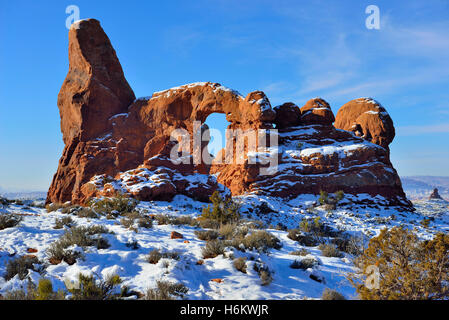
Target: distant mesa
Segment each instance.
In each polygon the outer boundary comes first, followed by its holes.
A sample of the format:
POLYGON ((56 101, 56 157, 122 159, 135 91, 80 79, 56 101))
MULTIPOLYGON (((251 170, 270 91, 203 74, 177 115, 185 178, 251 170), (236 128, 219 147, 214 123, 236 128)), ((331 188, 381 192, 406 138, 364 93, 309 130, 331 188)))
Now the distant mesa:
MULTIPOLYGON (((321 190, 332 192, 340 190, 350 194, 368 194, 371 198, 384 199, 386 205, 412 206, 403 192, 401 181, 389 158, 389 144, 393 141, 395 133, 393 123, 385 108, 372 98, 360 98, 347 103, 334 115, 328 103, 322 98, 311 99, 301 108, 292 102, 272 108, 269 98, 261 91, 255 91, 243 96, 236 91, 212 82, 193 83, 155 93, 150 97, 136 99, 133 91, 126 80, 122 68, 110 41, 96 19, 81 20, 69 32, 69 70, 58 96, 58 104, 65 147, 48 193, 47 202, 71 202, 85 204, 91 197, 108 196, 124 193, 141 200, 168 200, 179 193, 200 200, 208 200, 209 195, 217 189, 237 195, 250 194, 273 196, 288 200, 302 194, 319 194, 321 190), (231 129, 279 129, 279 146, 275 153, 279 163, 278 170, 270 175, 259 175, 261 163, 250 163, 247 152, 244 156, 244 163, 221 164, 217 161, 209 165, 203 163, 175 165, 170 161, 170 150, 174 147, 169 135, 176 129, 184 129, 193 136, 193 121, 204 122, 211 113, 225 113, 231 129)), ((218 156, 223 157, 223 149, 218 156)))
POLYGON ((443 200, 443 199, 440 195, 438 189, 439 188, 434 188, 434 190, 433 191, 429 197, 430 200, 434 199, 438 199, 443 200))

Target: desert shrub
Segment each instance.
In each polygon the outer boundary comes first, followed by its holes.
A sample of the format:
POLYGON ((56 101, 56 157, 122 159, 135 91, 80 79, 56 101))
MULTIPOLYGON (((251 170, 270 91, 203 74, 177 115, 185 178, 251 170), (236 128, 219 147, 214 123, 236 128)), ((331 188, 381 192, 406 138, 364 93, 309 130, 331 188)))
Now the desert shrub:
POLYGON ((134 224, 134 220, 129 218, 123 218, 120 220, 120 224, 124 227, 128 229, 131 228, 134 224))
POLYGON ((301 256, 305 256, 309 254, 310 252, 306 249, 303 248, 295 251, 293 251, 288 254, 292 255, 301 256))
POLYGON ((338 292, 337 291, 326 288, 323 292, 321 299, 324 300, 346 300, 344 296, 338 292))
POLYGON ((75 288, 67 288, 70 293, 72 294, 71 299, 74 300, 109 300, 119 298, 120 294, 114 292, 117 288, 122 282, 122 280, 119 276, 115 275, 108 276, 105 280, 97 280, 92 276, 80 274, 78 276, 79 285, 75 288))
POLYGON ((324 206, 327 211, 332 211, 336 209, 337 205, 344 197, 344 193, 341 189, 333 194, 333 196, 329 196, 329 194, 325 191, 320 191, 320 196, 318 200, 320 204, 324 206))
POLYGON ((193 233, 201 240, 208 241, 217 239, 219 235, 217 231, 213 230, 197 230, 193 233))
POLYGON ((104 249, 109 247, 109 244, 107 240, 101 237, 94 237, 92 236, 105 233, 109 233, 108 229, 103 226, 92 226, 86 227, 83 226, 79 227, 72 227, 63 234, 62 237, 55 242, 51 244, 47 251, 50 261, 55 264, 64 261, 70 265, 75 263, 77 259, 82 257, 81 253, 72 251, 68 248, 74 245, 82 247, 95 246, 99 249, 104 249))
POLYGON ((116 217, 134 211, 138 204, 138 201, 135 199, 129 198, 123 195, 118 195, 117 197, 111 198, 104 198, 100 200, 94 201, 91 204, 92 209, 97 213, 101 215, 111 215, 116 217))
POLYGON ((218 230, 218 234, 225 239, 230 240, 228 239, 232 239, 237 228, 237 225, 235 224, 224 224, 223 226, 222 224, 218 230))
POLYGON ((163 258, 175 260, 179 260, 180 256, 179 252, 175 251, 170 251, 162 252, 162 253, 157 249, 153 249, 149 254, 147 257, 147 262, 151 263, 152 264, 156 264, 163 258))
POLYGON ((246 268, 247 270, 246 262, 246 258, 240 257, 241 258, 234 259, 233 264, 234 266, 237 270, 243 272, 241 273, 245 273, 247 272, 246 268))
POLYGON ((186 215, 187 216, 176 216, 171 218, 170 224, 175 225, 184 225, 197 226, 198 224, 197 220, 194 218, 190 216, 186 215))
POLYGON ((421 224, 424 228, 428 228, 430 224, 431 220, 432 219, 424 218, 425 219, 421 220, 420 224, 421 222, 421 224))
POLYGON ((255 263, 253 268, 258 274, 261 281, 261 285, 264 286, 266 286, 270 284, 273 280, 273 278, 271 272, 267 266, 261 263, 255 263))
POLYGON ((336 203, 328 203, 324 205, 324 209, 328 212, 332 212, 332 211, 336 210, 337 206, 336 203))
POLYGON ((320 196, 318 200, 321 205, 323 205, 327 203, 328 203, 329 197, 327 192, 322 190, 320 192, 320 196))
POLYGON ((364 248, 364 241, 363 237, 346 236, 343 236, 332 239, 331 242, 332 244, 336 245, 337 249, 343 252, 345 252, 355 256, 357 256, 361 254, 364 248))
POLYGON ((198 221, 194 218, 190 216, 186 215, 187 216, 172 216, 165 214, 161 214, 157 215, 154 215, 154 219, 158 222, 158 225, 170 225, 168 224, 175 225, 185 225, 196 226, 198 225, 198 221))
POLYGON ((70 205, 67 204, 57 203, 49 203, 51 204, 47 204, 45 207, 47 211, 47 212, 51 212, 56 211, 58 210, 66 207, 70 205))
POLYGON ((149 229, 153 227, 151 218, 144 216, 142 217, 137 219, 137 223, 139 227, 149 229))
POLYGON ((281 244, 280 240, 270 233, 261 229, 260 231, 253 231, 251 234, 247 235, 243 238, 236 238, 231 241, 231 245, 238 249, 242 249, 242 245, 246 249, 253 250, 253 249, 261 251, 266 251, 271 248, 277 249, 281 249, 281 244))
POLYGON ((210 204, 202 209, 202 214, 199 218, 199 220, 206 219, 215 220, 221 224, 238 221, 240 218, 240 212, 239 214, 240 207, 237 203, 233 201, 231 197, 222 197, 218 191, 215 191, 210 198, 210 200, 212 203, 212 208, 210 204))
POLYGON ((55 221, 55 224, 54 229, 61 229, 65 226, 69 227, 69 228, 73 226, 74 224, 74 222, 72 218, 70 217, 65 217, 61 218, 57 218, 55 221))
POLYGON ((310 268, 312 268, 318 264, 318 261, 314 258, 304 258, 300 260, 295 260, 290 264, 290 268, 295 269, 299 269, 306 270, 310 268))
POLYGON ((415 233, 403 227, 395 227, 389 230, 384 228, 378 236, 370 239, 368 246, 361 255, 354 261, 359 271, 349 276, 349 280, 356 287, 361 299, 376 300, 392 299, 397 300, 420 300, 449 299, 449 234, 438 233, 432 240, 420 241, 415 233), (372 280, 377 278, 378 286, 373 285, 372 280), (372 272, 374 267, 378 272, 378 277, 372 272))
POLYGON ((322 223, 320 217, 316 217, 312 219, 309 219, 303 218, 299 225, 299 229, 304 232, 311 235, 316 238, 316 241, 319 241, 321 237, 334 237, 339 235, 340 233, 327 225, 322 223))
POLYGON ((92 209, 88 208, 83 208, 81 209, 76 211, 76 215, 81 218, 89 218, 93 219, 98 218, 98 216, 92 209))
POLYGON ((335 191, 334 195, 337 202, 339 202, 344 199, 344 195, 345 196, 343 191, 341 190, 340 190, 336 192, 335 191))
POLYGON ((224 254, 224 249, 225 247, 223 241, 219 240, 211 240, 213 241, 208 241, 205 246, 205 247, 202 248, 202 254, 204 259, 213 258, 214 258, 221 254, 224 254))
MULTIPOLYGON (((220 226, 218 230, 218 234, 224 239, 229 240, 236 238, 243 238, 248 234, 249 228, 245 225, 239 225, 232 223, 228 224, 225 224, 220 226)), ((252 225, 252 223, 249 224, 252 225)))
POLYGON ((287 236, 289 238, 292 240, 296 241, 302 245, 306 246, 311 247, 318 245, 318 240, 313 236, 308 234, 304 234, 298 229, 290 229, 287 236))
POLYGON ((170 224, 171 220, 171 217, 168 215, 164 214, 160 214, 158 215, 154 215, 154 219, 157 221, 158 225, 166 225, 170 224))
POLYGON ((152 289, 148 289, 144 299, 149 300, 173 300, 177 298, 184 298, 188 291, 188 288, 184 285, 180 283, 174 283, 166 281, 156 281, 156 288, 152 289))
POLYGON ((68 214, 73 214, 82 209, 84 207, 82 207, 78 205, 63 205, 61 208, 61 213, 68 214))
POLYGON ((343 255, 338 249, 335 245, 331 244, 320 244, 319 247, 323 256, 328 257, 339 257, 339 258, 343 257, 343 255))
POLYGON ((198 222, 198 223, 201 228, 208 229, 216 229, 220 228, 220 222, 216 220, 211 219, 207 219, 203 217, 204 218, 199 219, 198 222))
POLYGON ((28 276, 29 270, 38 271, 42 271, 38 267, 34 266, 41 263, 36 256, 31 256, 23 256, 13 259, 9 260, 6 267, 6 271, 3 278, 7 281, 13 278, 18 275, 20 280, 24 280, 28 276))
POLYGON ((35 291, 34 292, 34 300, 64 300, 65 296, 65 292, 61 289, 56 292, 53 291, 53 286, 51 281, 47 279, 40 279, 38 283, 38 285, 35 291))
POLYGON ((162 257, 162 256, 161 252, 157 249, 153 249, 149 254, 147 258, 147 261, 152 264, 157 264, 162 257))
POLYGON ((0 300, 34 300, 35 298, 35 294, 36 286, 32 281, 30 278, 28 278, 27 287, 25 290, 22 286, 20 289, 15 289, 7 292, 3 295, 4 296, 0 295, 0 300))
POLYGON ((14 214, 0 214, 0 230, 3 230, 7 228, 11 228, 17 226, 22 220, 23 219, 19 216, 14 214))

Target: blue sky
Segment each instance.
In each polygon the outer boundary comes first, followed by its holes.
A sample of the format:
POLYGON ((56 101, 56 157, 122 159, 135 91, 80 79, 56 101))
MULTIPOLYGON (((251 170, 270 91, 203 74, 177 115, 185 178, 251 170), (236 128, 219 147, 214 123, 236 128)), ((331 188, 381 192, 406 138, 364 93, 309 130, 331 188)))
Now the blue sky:
POLYGON ((327 100, 335 112, 346 102, 358 97, 372 96, 387 108, 396 126, 397 135, 391 147, 392 162, 401 175, 449 175, 449 0, 394 1, 311 1, 245 1, 223 0, 172 1, 14 1, 0 0, 0 186, 11 189, 47 190, 55 171, 63 148, 56 102, 58 92, 68 70, 68 31, 65 26, 67 5, 75 4, 80 8, 80 18, 98 18, 111 40, 121 62, 127 79, 137 96, 148 96, 153 92, 186 83, 201 81, 214 81, 237 90, 245 95, 254 90, 264 90, 273 106, 290 100, 301 106, 309 99, 318 96, 327 100), (372 3, 380 8, 381 30, 370 30, 365 27, 365 8, 372 3))

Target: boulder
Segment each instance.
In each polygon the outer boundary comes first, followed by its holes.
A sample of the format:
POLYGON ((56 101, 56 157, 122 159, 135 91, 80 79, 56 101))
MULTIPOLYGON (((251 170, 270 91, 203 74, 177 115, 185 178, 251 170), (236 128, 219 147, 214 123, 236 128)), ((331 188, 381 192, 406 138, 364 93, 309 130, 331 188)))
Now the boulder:
POLYGON ((371 98, 360 98, 351 101, 342 106, 339 110, 334 124, 336 128, 352 132, 366 140, 381 146, 388 150, 389 149, 389 145, 393 140, 395 136, 395 129, 391 118, 385 108, 377 101, 371 98))
POLYGON ((328 103, 324 99, 320 98, 315 98, 308 101, 301 109, 301 123, 308 125, 314 124, 331 125, 335 120, 334 115, 328 103))
POLYGON ((429 197, 430 200, 435 199, 439 199, 441 200, 442 198, 439 193, 438 189, 436 188, 434 188, 434 189, 430 196, 429 197))
POLYGON ((295 104, 291 102, 287 102, 279 106, 274 107, 274 111, 276 112, 276 117, 274 121, 277 129, 282 129, 294 126, 298 126, 301 121, 301 111, 299 107, 295 104))

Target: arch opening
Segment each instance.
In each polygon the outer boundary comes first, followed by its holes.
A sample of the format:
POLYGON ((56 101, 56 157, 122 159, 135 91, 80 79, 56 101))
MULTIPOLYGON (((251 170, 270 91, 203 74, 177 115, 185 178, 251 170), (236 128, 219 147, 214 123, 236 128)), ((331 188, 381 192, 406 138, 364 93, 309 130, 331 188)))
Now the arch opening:
POLYGON ((208 126, 209 130, 210 138, 209 142, 207 146, 209 153, 215 157, 217 156, 218 152, 226 146, 226 130, 231 123, 226 120, 226 115, 223 113, 211 113, 206 119, 204 123, 208 126))

